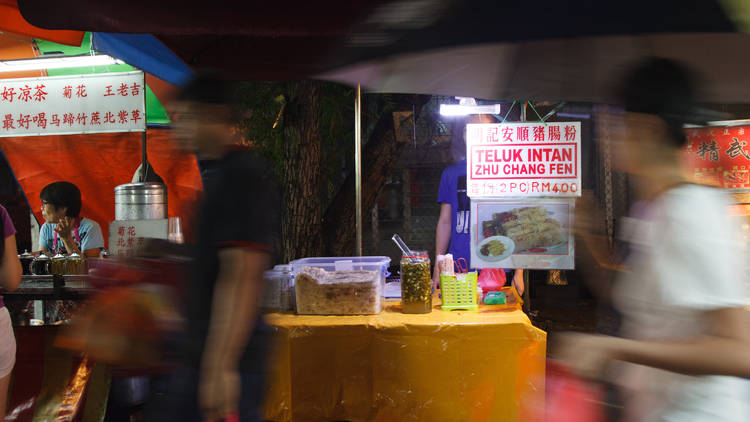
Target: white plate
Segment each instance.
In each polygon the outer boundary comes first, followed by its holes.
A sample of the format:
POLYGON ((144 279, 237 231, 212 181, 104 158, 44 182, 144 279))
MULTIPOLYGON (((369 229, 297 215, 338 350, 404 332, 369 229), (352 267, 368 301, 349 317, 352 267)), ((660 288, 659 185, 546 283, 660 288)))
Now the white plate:
POLYGON ((515 246, 514 242, 511 238, 504 236, 491 236, 486 238, 477 245, 476 253, 478 257, 484 261, 489 262, 496 262, 501 261, 505 259, 511 255, 514 251, 515 246), (503 254, 496 256, 486 256, 481 254, 481 249, 484 245, 493 240, 497 240, 501 242, 505 247, 505 251, 503 254))

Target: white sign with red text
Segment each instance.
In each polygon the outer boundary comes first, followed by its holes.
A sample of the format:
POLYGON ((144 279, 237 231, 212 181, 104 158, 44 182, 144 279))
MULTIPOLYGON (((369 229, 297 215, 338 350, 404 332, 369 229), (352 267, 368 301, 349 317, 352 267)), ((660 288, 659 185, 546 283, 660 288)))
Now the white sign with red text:
POLYGON ((150 220, 120 220, 112 221, 109 226, 109 251, 111 256, 130 257, 142 246, 146 238, 168 239, 168 219, 152 219, 150 220))
POLYGON ((581 122, 553 123, 533 123, 468 124, 466 136, 467 152, 467 194, 471 198, 577 196, 581 196, 581 122))
POLYGON ((130 72, 32 78, 4 79, 0 81, 0 137, 74 134, 118 132, 145 131, 146 126, 145 103, 145 82, 143 72, 130 72))

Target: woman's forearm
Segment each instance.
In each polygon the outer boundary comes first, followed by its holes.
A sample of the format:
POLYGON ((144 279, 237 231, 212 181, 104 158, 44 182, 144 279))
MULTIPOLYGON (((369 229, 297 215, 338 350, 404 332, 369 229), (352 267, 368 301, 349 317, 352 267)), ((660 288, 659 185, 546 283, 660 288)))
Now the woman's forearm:
POLYGON ((615 359, 690 375, 722 375, 750 377, 750 352, 746 343, 737 339, 712 336, 706 336, 687 341, 675 342, 659 342, 641 341, 617 338, 613 354, 615 359))
POLYGON ((75 243, 71 235, 71 237, 62 239, 64 246, 65 244, 66 251, 70 254, 75 253, 81 255, 81 251, 75 243))

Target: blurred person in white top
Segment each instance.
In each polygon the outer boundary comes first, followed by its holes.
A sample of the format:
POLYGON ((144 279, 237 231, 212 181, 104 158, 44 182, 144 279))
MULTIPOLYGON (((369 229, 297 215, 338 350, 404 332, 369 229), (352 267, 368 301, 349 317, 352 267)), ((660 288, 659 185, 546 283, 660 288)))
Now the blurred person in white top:
POLYGON ((689 183, 681 163, 685 138, 682 125, 699 119, 693 109, 694 80, 690 72, 676 62, 664 59, 650 59, 631 70, 621 87, 621 96, 625 106, 622 136, 611 140, 617 166, 631 175, 641 207, 623 223, 622 234, 630 244, 630 252, 625 267, 612 291, 614 304, 623 315, 622 338, 577 334, 564 335, 558 345, 559 355, 581 374, 594 378, 607 378, 620 387, 624 402, 624 421, 676 421, 685 422, 750 421, 750 389, 744 377, 750 377, 750 336, 744 308, 750 296, 744 267, 748 263, 737 235, 740 231, 729 218, 730 197, 718 189, 689 183))

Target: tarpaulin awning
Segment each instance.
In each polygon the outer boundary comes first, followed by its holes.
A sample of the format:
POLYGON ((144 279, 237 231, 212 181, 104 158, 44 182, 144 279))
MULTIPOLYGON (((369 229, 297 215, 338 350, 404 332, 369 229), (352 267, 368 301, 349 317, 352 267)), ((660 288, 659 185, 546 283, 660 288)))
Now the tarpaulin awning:
POLYGON ((18 8, 17 0, 0 0, 0 31, 7 32, 28 37, 48 40, 67 45, 80 45, 85 32, 76 30, 50 30, 44 29, 34 26, 25 20, 18 8))
MULTIPOLYGON (((0 60, 21 59, 28 59, 37 57, 37 52, 34 47, 32 38, 19 38, 5 34, 0 34, 0 60)), ((44 71, 22 71, 18 72, 9 72, 0 74, 1 78, 14 78, 33 77, 44 76, 44 71)))
MULTIPOLYGON (((23 190, 33 211, 41 223, 39 192, 44 186, 54 181, 67 180, 77 184, 82 191, 83 201, 82 215, 93 219, 100 223, 106 237, 109 222, 114 220, 114 187, 131 181, 135 170, 141 163, 141 133, 114 133, 112 134, 49 136, 16 138, 3 138, 0 142, 0 147, 23 190)), ((182 216, 185 220, 186 238, 190 236, 190 220, 195 211, 194 203, 203 188, 195 156, 178 150, 171 141, 169 129, 152 129, 147 131, 149 160, 154 169, 162 176, 168 187, 169 216, 182 216)), ((149 123, 169 123, 168 115, 154 92, 167 97, 177 90, 175 86, 146 73, 146 79, 148 86, 146 104, 149 123)), ((70 69, 62 69, 33 71, 1 74, 0 77, 21 77, 126 71, 134 69, 128 65, 116 65, 70 69)), ((31 58, 37 56, 31 39, 22 39, 0 36, 0 59, 31 58)), ((89 54, 89 34, 81 46, 68 46, 41 40, 34 41, 41 52, 57 51, 68 55, 89 54)))
MULTIPOLYGON (((86 33, 80 46, 68 46, 44 40, 36 40, 36 46, 42 54, 58 53, 62 53, 67 56, 87 54, 91 54, 91 33, 86 33)), ((128 64, 116 64, 118 65, 94 66, 72 68, 50 69, 46 72, 48 76, 75 75, 82 74, 117 72, 128 72, 136 69, 128 64)), ((148 77, 147 76, 146 109, 147 124, 167 124, 171 122, 165 109, 150 86, 148 77)), ((0 73, 0 77, 4 76, 0 73)))
MULTIPOLYGON (((107 240, 108 225, 114 218, 114 187, 131 181, 134 171, 141 163, 141 133, 113 133, 104 134, 74 135, 4 138, 0 142, 0 147, 24 191, 31 207, 38 220, 42 223, 40 193, 42 188, 51 182, 64 180, 75 183, 81 189, 83 205, 81 215, 99 222, 107 240)), ((148 160, 163 179, 168 188, 168 212, 170 216, 182 216, 186 237, 191 239, 190 226, 196 212, 195 204, 202 190, 202 184, 195 156, 178 150, 170 139, 170 131, 166 129, 148 129, 148 160)))
POLYGON ((121 59, 131 65, 174 85, 184 85, 193 75, 193 71, 178 57, 158 39, 150 34, 130 34, 92 33, 92 46, 93 50, 121 59))

